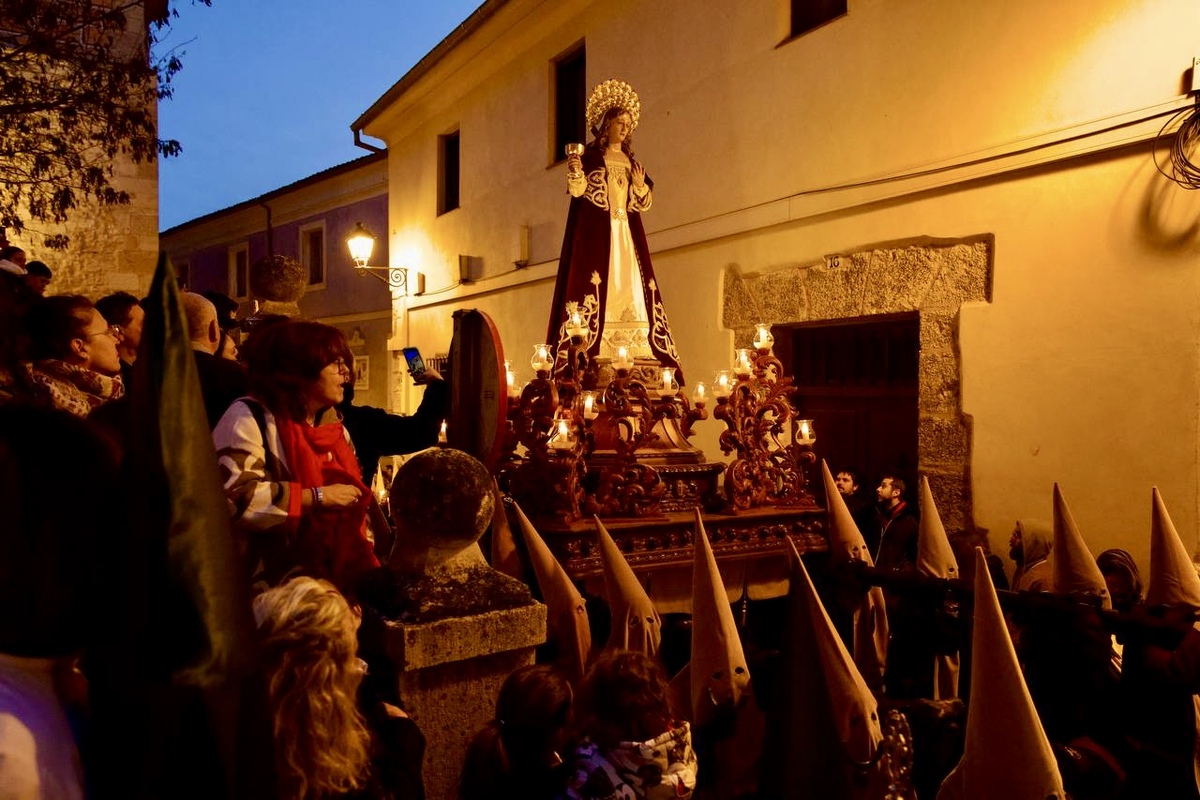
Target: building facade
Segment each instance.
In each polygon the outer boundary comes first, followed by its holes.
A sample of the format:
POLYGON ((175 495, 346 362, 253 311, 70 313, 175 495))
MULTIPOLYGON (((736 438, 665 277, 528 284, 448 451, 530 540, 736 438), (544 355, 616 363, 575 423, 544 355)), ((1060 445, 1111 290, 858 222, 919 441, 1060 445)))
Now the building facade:
MULTIPOLYGON (((368 155, 257 197, 179 225, 161 233, 161 247, 171 259, 181 282, 194 292, 221 291, 241 302, 243 316, 253 312, 256 304, 250 286, 250 265, 268 254, 288 256, 302 263, 308 274, 309 285, 299 301, 301 316, 335 325, 345 333, 355 355, 356 403, 390 408, 390 386, 398 382, 389 343, 392 333, 392 305, 389 285, 367 274, 356 274, 345 242, 358 223, 377 234, 387 231, 387 155, 382 153, 368 155)), ((381 264, 388 263, 387 236, 379 235, 372 261, 381 264)))
MULTIPOLYGON (((643 108, 633 147, 655 182, 654 206, 644 217, 657 278, 686 371, 693 382, 729 366, 734 346, 747 346, 755 322, 775 324, 791 367, 806 376, 814 409, 822 373, 797 346, 832 347, 812 330, 875 321, 907 322, 920 348, 906 380, 916 404, 910 417, 876 424, 912 428, 915 468, 931 477, 949 529, 983 531, 1001 554, 1016 517, 1051 517, 1051 486, 1059 482, 1093 551, 1121 545, 1147 564, 1150 486, 1160 486, 1183 535, 1195 539, 1200 497, 1197 442, 1200 431, 1200 224, 1200 199, 1158 174, 1152 144, 1168 114, 1185 107, 1200 8, 1188 0, 852 1, 817 22, 800 18, 808 4, 786 2, 489 0, 354 123, 355 131, 388 145, 390 258, 426 274, 426 294, 396 299, 396 339, 438 351, 450 337, 453 310, 478 307, 493 316, 522 381, 531 347, 544 339, 568 201, 561 147, 578 72, 588 89, 610 76, 627 80, 639 91, 643 108)), ((819 451, 854 457, 843 422, 815 412, 819 451)), ((701 424, 698 444, 718 458, 716 422, 701 424)))

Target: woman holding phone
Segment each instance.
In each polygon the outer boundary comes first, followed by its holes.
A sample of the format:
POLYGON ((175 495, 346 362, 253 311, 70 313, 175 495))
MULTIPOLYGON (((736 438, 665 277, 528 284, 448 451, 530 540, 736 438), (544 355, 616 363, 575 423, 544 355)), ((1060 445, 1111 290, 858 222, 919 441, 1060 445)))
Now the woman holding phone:
POLYGON ((364 484, 349 435, 335 406, 342 402, 354 359, 342 332, 330 326, 310 321, 286 321, 262 330, 244 349, 251 383, 250 395, 235 401, 221 419, 213 434, 226 493, 232 507, 235 533, 242 537, 256 585, 273 586, 295 573, 329 580, 344 593, 352 593, 356 579, 378 564, 367 528, 367 509, 372 496, 364 484))

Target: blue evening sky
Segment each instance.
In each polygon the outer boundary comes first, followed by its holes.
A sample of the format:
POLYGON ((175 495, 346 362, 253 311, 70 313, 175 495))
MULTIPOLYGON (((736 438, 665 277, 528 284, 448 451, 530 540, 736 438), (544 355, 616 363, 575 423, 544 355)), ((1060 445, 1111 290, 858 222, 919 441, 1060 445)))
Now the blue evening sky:
POLYGON ((160 136, 181 141, 183 154, 160 162, 160 226, 162 230, 253 197, 368 153, 354 146, 350 124, 476 8, 483 0, 214 0, 211 7, 175 0, 180 15, 162 46, 180 45, 184 67, 174 80, 175 96, 159 105, 160 136))

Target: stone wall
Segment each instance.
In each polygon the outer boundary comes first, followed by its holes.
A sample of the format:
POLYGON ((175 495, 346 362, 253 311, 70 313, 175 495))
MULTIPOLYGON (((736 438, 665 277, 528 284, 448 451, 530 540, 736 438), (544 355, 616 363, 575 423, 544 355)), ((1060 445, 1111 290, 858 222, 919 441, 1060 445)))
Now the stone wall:
POLYGON ((962 364, 958 343, 959 310, 966 301, 991 301, 994 238, 985 235, 953 240, 923 238, 870 247, 845 254, 827 256, 824 263, 791 267, 766 273, 741 275, 734 268, 725 271, 722 304, 722 324, 735 332, 735 347, 751 347, 755 323, 788 324, 917 311, 920 317, 918 470, 927 477, 948 534, 975 533, 970 468, 972 439, 971 418, 962 412, 961 391, 962 364))
MULTIPOLYGON (((110 182, 115 190, 129 192, 129 205, 104 206, 80 195, 66 225, 55 225, 28 220, 26 230, 19 234, 8 230, 10 243, 23 248, 30 260, 41 260, 51 268, 54 277, 48 289, 49 294, 79 293, 94 299, 118 290, 126 290, 140 297, 147 293, 157 261, 158 245, 158 168, 156 160, 136 165, 129 158, 119 157, 114 161, 110 182), (43 236, 62 233, 70 236, 70 245, 66 251, 50 250, 42 246, 43 236)), ((124 10, 128 26, 117 44, 132 50, 143 46, 147 34, 143 4, 134 4, 124 10)), ((145 102, 151 113, 157 116, 157 98, 152 86, 145 93, 145 102)))

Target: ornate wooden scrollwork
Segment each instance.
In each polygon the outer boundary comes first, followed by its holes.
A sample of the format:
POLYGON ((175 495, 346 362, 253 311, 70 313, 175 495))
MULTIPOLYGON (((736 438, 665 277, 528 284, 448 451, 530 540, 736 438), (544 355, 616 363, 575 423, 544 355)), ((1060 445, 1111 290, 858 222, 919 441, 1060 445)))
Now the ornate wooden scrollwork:
POLYGON ((784 442, 783 436, 797 416, 791 399, 795 391, 790 377, 784 377, 782 363, 768 350, 760 350, 753 360, 751 373, 739 377, 727 396, 720 398, 713 416, 727 425, 718 439, 722 452, 736 455, 726 468, 724 485, 726 496, 734 508, 741 510, 767 505, 802 506, 814 504, 804 466, 816 462, 810 446, 784 442))

